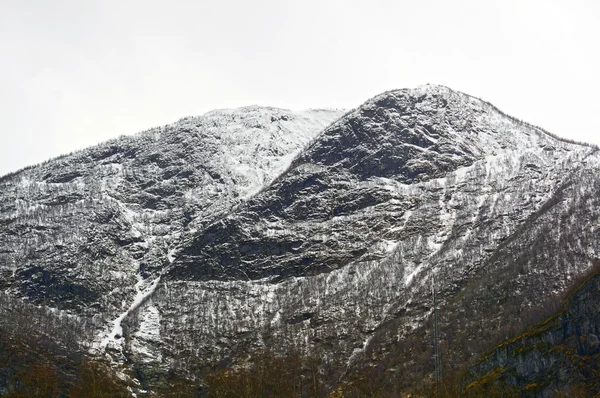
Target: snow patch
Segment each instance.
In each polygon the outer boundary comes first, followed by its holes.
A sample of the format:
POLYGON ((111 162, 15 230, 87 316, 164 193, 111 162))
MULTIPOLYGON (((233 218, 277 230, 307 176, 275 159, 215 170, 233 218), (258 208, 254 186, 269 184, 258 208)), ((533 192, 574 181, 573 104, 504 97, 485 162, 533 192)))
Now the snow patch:
POLYGON ((161 275, 155 279, 145 288, 143 288, 145 280, 138 274, 138 281, 135 286, 136 295, 133 301, 126 310, 117 317, 112 323, 112 329, 100 342, 95 348, 99 349, 101 352, 105 352, 108 347, 117 348, 123 344, 123 338, 122 322, 128 315, 139 307, 147 298, 153 294, 161 279, 161 275))

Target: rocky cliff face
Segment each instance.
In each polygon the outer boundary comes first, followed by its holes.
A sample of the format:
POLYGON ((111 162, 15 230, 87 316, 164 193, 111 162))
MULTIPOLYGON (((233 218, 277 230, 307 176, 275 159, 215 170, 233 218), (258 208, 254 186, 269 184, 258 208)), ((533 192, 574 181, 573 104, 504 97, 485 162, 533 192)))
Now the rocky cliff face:
POLYGON ((599 343, 600 323, 600 274, 596 274, 587 280, 566 300, 564 309, 512 339, 504 342, 478 362, 471 371, 478 377, 467 387, 467 391, 500 382, 516 387, 522 395, 543 397, 552 396, 559 390, 568 393, 577 387, 592 394, 600 393, 600 347, 599 343))
MULTIPOLYGON (((341 111, 316 110, 296 113, 274 108, 247 107, 234 110, 213 111, 201 117, 185 118, 174 124, 150 130, 134 136, 125 137, 4 177, 0 182, 0 279, 3 290, 31 301, 91 318, 100 329, 111 326, 111 337, 119 333, 120 321, 129 310, 154 289, 165 267, 173 258, 176 248, 185 235, 220 217, 241 201, 255 193, 288 166, 292 158, 321 130, 341 115, 341 111)), ((100 336, 104 347, 109 341, 100 336)))
POLYGON ((431 280, 436 275, 443 354, 448 367, 469 361, 502 322, 543 304, 545 297, 565 291, 571 279, 587 271, 598 254, 600 202, 599 155, 596 148, 562 141, 538 128, 508 117, 488 103, 438 85, 390 92, 375 97, 325 128, 340 113, 317 111, 301 114, 255 108, 216 112, 85 151, 3 179, 0 262, 5 291, 86 317, 101 313, 94 353, 110 352, 115 360, 142 365, 142 373, 155 368, 181 370, 234 361, 260 349, 314 355, 350 371, 385 364, 387 379, 404 380, 407 387, 431 374, 431 280))

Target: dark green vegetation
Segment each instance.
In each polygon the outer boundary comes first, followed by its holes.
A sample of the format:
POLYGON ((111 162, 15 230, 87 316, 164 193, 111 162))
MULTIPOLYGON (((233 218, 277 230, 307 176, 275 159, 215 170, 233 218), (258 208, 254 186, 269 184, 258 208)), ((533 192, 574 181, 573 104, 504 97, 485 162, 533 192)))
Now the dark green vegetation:
POLYGON ((511 339, 504 341, 480 359, 472 369, 474 380, 467 386, 467 390, 476 390, 485 389, 496 384, 512 385, 522 395, 535 396, 539 392, 555 391, 561 389, 568 391, 575 390, 585 392, 590 396, 600 393, 600 346, 598 336, 600 329, 600 268, 596 264, 596 270, 568 294, 559 311, 546 319, 528 328, 511 339))

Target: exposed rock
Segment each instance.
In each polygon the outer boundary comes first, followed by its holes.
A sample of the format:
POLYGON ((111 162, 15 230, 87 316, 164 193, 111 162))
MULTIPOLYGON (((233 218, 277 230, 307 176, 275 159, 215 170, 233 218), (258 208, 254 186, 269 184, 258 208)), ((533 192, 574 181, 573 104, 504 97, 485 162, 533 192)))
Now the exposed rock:
POLYGON ((482 384, 490 384, 501 382, 516 386, 521 395, 548 397, 554 396, 557 391, 561 390, 567 394, 571 388, 582 387, 590 394, 600 394, 600 351, 597 334, 600 330, 600 273, 585 281, 564 303, 565 309, 510 340, 504 342, 483 358, 471 369, 476 379, 467 386, 467 391, 482 388, 482 384))
POLYGON ((235 110, 214 111, 200 117, 185 118, 174 124, 150 130, 137 135, 124 137, 3 177, 0 183, 0 287, 10 293, 38 303, 95 319, 101 341, 111 320, 129 309, 135 296, 151 284, 162 272, 185 235, 220 217, 245 198, 255 193, 287 167, 294 156, 321 130, 341 115, 341 111, 316 110, 296 112, 273 108, 248 107, 235 110), (95 317, 100 311, 101 321, 95 317))

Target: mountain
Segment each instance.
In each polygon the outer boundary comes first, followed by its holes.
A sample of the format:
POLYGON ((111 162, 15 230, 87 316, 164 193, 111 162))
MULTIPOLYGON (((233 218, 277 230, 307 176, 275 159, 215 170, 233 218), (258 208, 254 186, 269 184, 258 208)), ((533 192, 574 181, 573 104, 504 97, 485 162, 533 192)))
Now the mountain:
POLYGON ((491 343, 509 337, 515 326, 527 324, 531 312, 569 289, 572 281, 587 272, 599 256, 600 152, 593 146, 566 141, 507 115, 481 100, 439 85, 385 92, 347 113, 317 110, 300 113, 257 107, 217 111, 132 137, 126 137, 7 176, 0 181, 0 273, 5 293, 51 309, 60 317, 76 317, 89 353, 130 367, 143 388, 151 389, 171 372, 193 378, 214 367, 237 366, 265 349, 278 355, 300 354, 321 360, 322 375, 343 383, 367 372, 381 388, 409 390, 433 376, 432 287, 436 290, 441 355, 444 371, 451 371, 474 361, 491 343))

